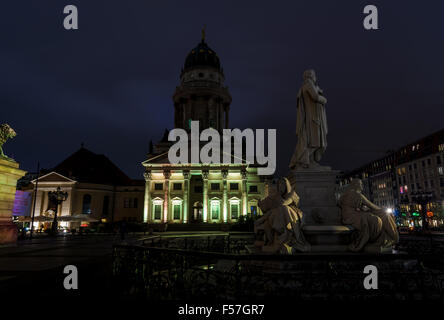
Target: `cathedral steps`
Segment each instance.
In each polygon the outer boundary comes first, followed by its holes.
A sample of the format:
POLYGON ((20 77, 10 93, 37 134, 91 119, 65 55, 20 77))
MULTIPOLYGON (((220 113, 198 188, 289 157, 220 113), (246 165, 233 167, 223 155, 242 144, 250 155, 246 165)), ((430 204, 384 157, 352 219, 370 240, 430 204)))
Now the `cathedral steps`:
POLYGON ((188 224, 168 224, 167 231, 228 231, 229 227, 225 224, 210 223, 190 223, 188 224))

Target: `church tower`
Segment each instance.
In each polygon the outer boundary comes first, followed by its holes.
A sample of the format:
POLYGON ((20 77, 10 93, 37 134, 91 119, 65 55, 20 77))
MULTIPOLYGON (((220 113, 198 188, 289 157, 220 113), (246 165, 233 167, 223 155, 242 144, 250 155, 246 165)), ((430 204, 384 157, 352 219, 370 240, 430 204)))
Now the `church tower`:
POLYGON ((210 49, 205 40, 205 31, 203 28, 201 41, 187 56, 180 77, 180 84, 176 89, 173 96, 174 106, 174 124, 176 128, 182 128, 186 130, 190 130, 191 121, 199 121, 200 130, 211 127, 221 132, 223 128, 228 128, 229 118, 229 109, 232 99, 227 87, 224 86, 224 75, 219 58, 214 50, 210 49))

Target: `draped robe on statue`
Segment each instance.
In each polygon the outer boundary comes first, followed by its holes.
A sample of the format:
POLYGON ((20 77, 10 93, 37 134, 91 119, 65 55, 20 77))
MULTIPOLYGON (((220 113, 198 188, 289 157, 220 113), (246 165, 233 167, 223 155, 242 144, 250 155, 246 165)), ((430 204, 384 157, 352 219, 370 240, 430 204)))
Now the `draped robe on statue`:
POLYGON ((355 252, 361 251, 367 243, 373 243, 382 247, 389 247, 395 244, 399 241, 399 236, 395 220, 392 214, 384 212, 384 210, 371 202, 352 184, 340 198, 339 203, 341 208, 342 222, 346 225, 351 225, 358 231, 357 235, 352 242, 348 249, 355 252), (364 211, 368 208, 369 211, 364 211))
POLYGON ((290 169, 299 166, 307 167, 311 164, 319 162, 327 146, 327 135, 328 131, 326 114, 325 109, 326 98, 322 95, 322 91, 311 78, 305 79, 303 86, 299 91, 297 101, 297 122, 296 126, 297 142, 296 149, 291 160, 290 169))
POLYGON ((259 201, 258 205, 265 214, 255 222, 255 234, 260 230, 264 230, 266 240, 265 244, 262 248, 263 252, 276 253, 292 254, 296 252, 305 252, 310 250, 310 246, 303 235, 302 228, 302 212, 298 207, 299 201, 299 197, 292 188, 289 182, 286 178, 281 178, 280 182, 278 185, 277 192, 264 199, 259 201))

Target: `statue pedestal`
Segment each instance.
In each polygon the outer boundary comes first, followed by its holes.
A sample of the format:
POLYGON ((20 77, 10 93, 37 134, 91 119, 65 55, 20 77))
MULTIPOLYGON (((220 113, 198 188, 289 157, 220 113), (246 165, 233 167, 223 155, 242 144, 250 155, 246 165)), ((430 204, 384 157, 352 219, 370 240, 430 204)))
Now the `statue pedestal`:
POLYGON ((339 225, 309 225, 303 227, 303 232, 306 239, 311 245, 311 252, 348 252, 348 246, 350 242, 352 231, 353 233, 353 228, 349 226, 339 225))
POLYGON ((17 242, 17 227, 12 221, 12 213, 15 197, 17 180, 21 178, 27 172, 19 169, 19 163, 11 160, 0 159, 0 245, 5 244, 11 244, 17 242))
POLYGON ((335 193, 337 192, 336 178, 340 171, 332 170, 328 167, 316 167, 311 169, 304 169, 292 170, 288 176, 289 181, 300 198, 300 202, 299 206, 303 212, 303 223, 306 225, 342 225, 341 220, 340 210, 338 206, 335 193))
POLYGON ((303 212, 303 231, 305 236, 311 247, 311 252, 347 252, 351 234, 353 229, 348 226, 342 225, 341 218, 340 209, 337 205, 336 194, 337 189, 336 180, 339 171, 331 170, 331 167, 320 167, 292 170, 289 175, 288 178, 292 186, 300 198, 300 202, 299 206, 303 212))

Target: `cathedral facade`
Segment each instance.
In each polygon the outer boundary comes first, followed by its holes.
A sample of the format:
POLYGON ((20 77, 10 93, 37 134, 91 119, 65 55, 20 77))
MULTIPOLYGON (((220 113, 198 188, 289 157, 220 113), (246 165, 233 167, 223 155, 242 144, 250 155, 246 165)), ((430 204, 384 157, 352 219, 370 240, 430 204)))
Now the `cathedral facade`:
MULTIPOLYGON (((262 214, 258 206, 258 201, 267 194, 267 177, 257 175, 258 166, 242 160, 232 164, 215 163, 207 164, 201 163, 171 164, 168 160, 168 151, 173 142, 168 142, 168 132, 166 132, 163 139, 154 146, 143 163, 144 169, 145 187, 143 221, 147 223, 230 223, 238 221, 241 216, 262 214)), ((192 121, 199 121, 200 130, 212 128, 220 132, 229 128, 229 112, 232 99, 228 89, 224 84, 225 77, 218 55, 207 45, 203 34, 202 41, 187 55, 180 77, 180 84, 176 89, 173 95, 175 128, 180 128, 190 132, 192 121)))

